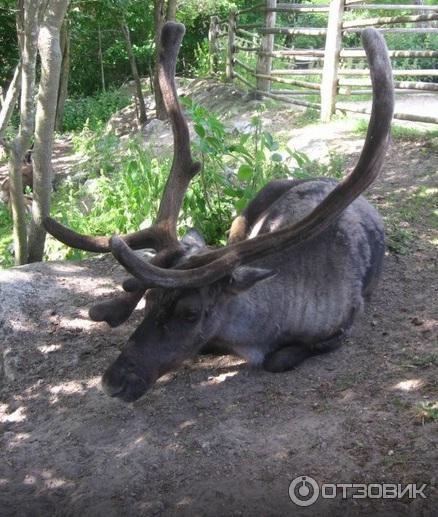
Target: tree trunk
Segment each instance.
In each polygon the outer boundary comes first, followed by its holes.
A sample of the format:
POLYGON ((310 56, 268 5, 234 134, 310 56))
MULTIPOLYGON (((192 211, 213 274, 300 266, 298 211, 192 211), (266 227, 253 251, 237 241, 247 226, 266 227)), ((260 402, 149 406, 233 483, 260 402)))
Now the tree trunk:
POLYGON ((98 23, 98 56, 99 60, 101 77, 102 91, 104 92, 106 91, 105 80, 103 61, 102 42, 102 35, 101 30, 100 23, 98 23))
POLYGON ((23 157, 29 146, 34 129, 34 99, 35 77, 38 33, 38 22, 41 4, 41 0, 18 0, 17 5, 17 29, 21 60, 21 85, 20 108, 20 127, 17 135, 10 145, 9 160, 10 195, 13 223, 13 235, 15 262, 18 266, 27 262, 27 235, 25 202, 23 192, 22 171, 23 157))
POLYGON ((165 0, 154 0, 154 13, 155 43, 155 56, 154 79, 154 90, 156 109, 156 117, 161 120, 165 120, 167 118, 167 114, 158 80, 158 58, 160 51, 160 36, 162 28, 165 22, 165 0))
POLYGON ((139 110, 139 123, 143 126, 147 121, 146 109, 139 75, 135 58, 132 47, 129 29, 124 19, 121 24, 122 31, 124 35, 125 39, 133 77, 136 89, 136 93, 138 102, 139 110))
POLYGON ((38 37, 38 48, 41 60, 41 75, 37 101, 35 135, 35 143, 33 155, 34 175, 32 217, 29 235, 29 248, 28 261, 33 262, 42 260, 46 233, 42 223, 43 219, 50 214, 50 199, 51 195, 53 134, 55 122, 62 57, 60 45, 60 30, 70 0, 48 0, 43 14, 38 37))
MULTIPOLYGON (((27 238, 26 215, 26 210, 25 201, 23 193, 22 168, 23 160, 23 146, 17 141, 15 146, 13 143, 9 153, 8 167, 9 165, 9 191, 12 215, 13 223, 13 237, 15 261, 15 265, 21 265, 27 263, 27 238)), ((23 143, 24 139, 21 139, 21 144, 23 143)))
POLYGON ((61 132, 63 128, 64 108, 67 97, 70 65, 70 33, 68 25, 68 20, 66 19, 62 25, 60 35, 60 45, 62 56, 62 62, 60 76, 55 124, 55 130, 61 132))
POLYGON ((166 12, 166 21, 175 21, 176 17, 177 5, 177 0, 168 0, 168 2, 166 12))
POLYGON ((2 137, 5 130, 9 122, 14 110, 18 97, 20 91, 21 81, 21 63, 19 62, 15 70, 13 78, 8 88, 5 98, 4 97, 2 108, 0 112, 0 138, 2 137))

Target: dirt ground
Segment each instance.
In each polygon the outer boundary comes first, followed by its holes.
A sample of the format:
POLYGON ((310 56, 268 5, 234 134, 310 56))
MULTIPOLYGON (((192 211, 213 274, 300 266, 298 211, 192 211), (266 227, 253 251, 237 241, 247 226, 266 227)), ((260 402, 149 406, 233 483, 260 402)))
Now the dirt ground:
MULTIPOLYGON (((98 258, 76 263, 39 264, 0 272, 0 339, 3 349, 3 372, 0 383, 0 516, 182 516, 280 516, 293 515, 428 516, 437 515, 438 423, 432 404, 438 402, 438 277, 438 233, 432 230, 433 209, 437 210, 438 148, 422 141, 397 141, 393 143, 381 177, 368 195, 385 213, 407 211, 400 228, 408 226, 412 236, 403 254, 387 253, 382 283, 351 338, 336 352, 308 360, 294 371, 274 375, 248 366, 237 357, 204 356, 160 380, 152 392, 130 405, 106 397, 100 388, 100 376, 135 327, 133 319, 115 330, 88 320, 86 308, 118 287, 124 272, 109 258, 98 258), (310 476, 319 483, 386 483, 427 485, 422 499, 353 499, 349 490, 347 499, 321 499, 307 508, 296 506, 289 498, 288 487, 297 476, 310 476), (415 204, 415 191, 420 186, 436 197, 428 204, 415 204)), ((360 142, 357 137, 345 151, 351 164, 356 157, 360 142)))

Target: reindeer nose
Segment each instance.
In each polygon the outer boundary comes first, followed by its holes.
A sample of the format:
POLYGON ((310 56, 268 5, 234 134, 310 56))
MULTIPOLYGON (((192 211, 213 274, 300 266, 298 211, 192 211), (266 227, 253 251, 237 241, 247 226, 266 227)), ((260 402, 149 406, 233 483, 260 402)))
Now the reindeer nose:
POLYGON ((105 394, 111 397, 115 397, 123 392, 125 388, 126 384, 125 382, 121 383, 114 383, 110 376, 106 371, 102 378, 102 387, 105 394))
POLYGON ((135 370, 132 364, 121 356, 107 369, 102 378, 102 387, 107 396, 120 398, 126 402, 131 402, 141 397, 149 388, 149 383, 132 370, 135 370))
POLYGON ((107 395, 111 397, 115 397, 123 392, 126 387, 127 383, 126 373, 124 371, 116 369, 115 365, 111 365, 105 372, 102 378, 102 387, 104 391, 107 395))

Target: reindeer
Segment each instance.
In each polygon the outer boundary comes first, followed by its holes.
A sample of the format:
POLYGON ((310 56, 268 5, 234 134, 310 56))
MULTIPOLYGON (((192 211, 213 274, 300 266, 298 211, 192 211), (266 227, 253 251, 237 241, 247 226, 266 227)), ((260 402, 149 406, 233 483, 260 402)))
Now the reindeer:
POLYGON ((219 347, 271 372, 283 372, 293 368, 310 356, 331 350, 341 343, 375 287, 381 270, 385 247, 383 226, 379 213, 360 195, 377 176, 381 168, 388 143, 393 109, 392 73, 384 39, 373 28, 362 31, 363 43, 368 56, 373 84, 373 108, 364 147, 353 171, 340 183, 328 179, 296 180, 289 179, 274 181, 265 186, 232 225, 228 245, 215 249, 206 246, 200 234, 191 229, 180 242, 177 237, 176 225, 183 198, 191 180, 200 171, 200 164, 192 159, 188 127, 177 97, 174 79, 176 60, 185 29, 181 24, 168 22, 161 32, 162 48, 159 58, 159 82, 173 131, 174 145, 173 161, 156 220, 151 227, 127 235, 110 237, 81 235, 49 218, 44 223, 48 232, 69 246, 93 252, 111 252, 132 276, 123 283, 124 292, 113 299, 96 304, 89 311, 91 319, 115 326, 126 321, 144 295, 146 301, 144 318, 118 357, 102 376, 103 389, 110 396, 133 402, 152 387, 158 378, 199 353, 219 347), (149 262, 133 250, 151 248, 157 251, 149 262))
MULTIPOLYGON (((22 168, 22 176, 23 192, 25 192, 26 188, 29 187, 32 189, 33 185, 33 172, 32 155, 34 143, 31 148, 26 152, 23 159, 22 168)), ((10 206, 10 179, 8 175, 3 176, 5 177, 0 177, 0 200, 2 201, 10 206)), ((31 195, 25 195, 25 201, 26 207, 30 212, 32 204, 32 199, 33 199, 31 195)))

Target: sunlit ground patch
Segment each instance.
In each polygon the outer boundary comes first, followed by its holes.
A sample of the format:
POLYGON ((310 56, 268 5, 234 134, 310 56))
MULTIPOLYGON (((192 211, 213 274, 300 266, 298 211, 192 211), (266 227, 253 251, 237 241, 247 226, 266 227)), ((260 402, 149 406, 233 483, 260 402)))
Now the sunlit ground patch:
POLYGON ((397 384, 393 386, 393 389, 408 392, 415 391, 419 389, 424 386, 424 381, 420 379, 410 379, 402 381, 401 381, 397 383, 397 384))

